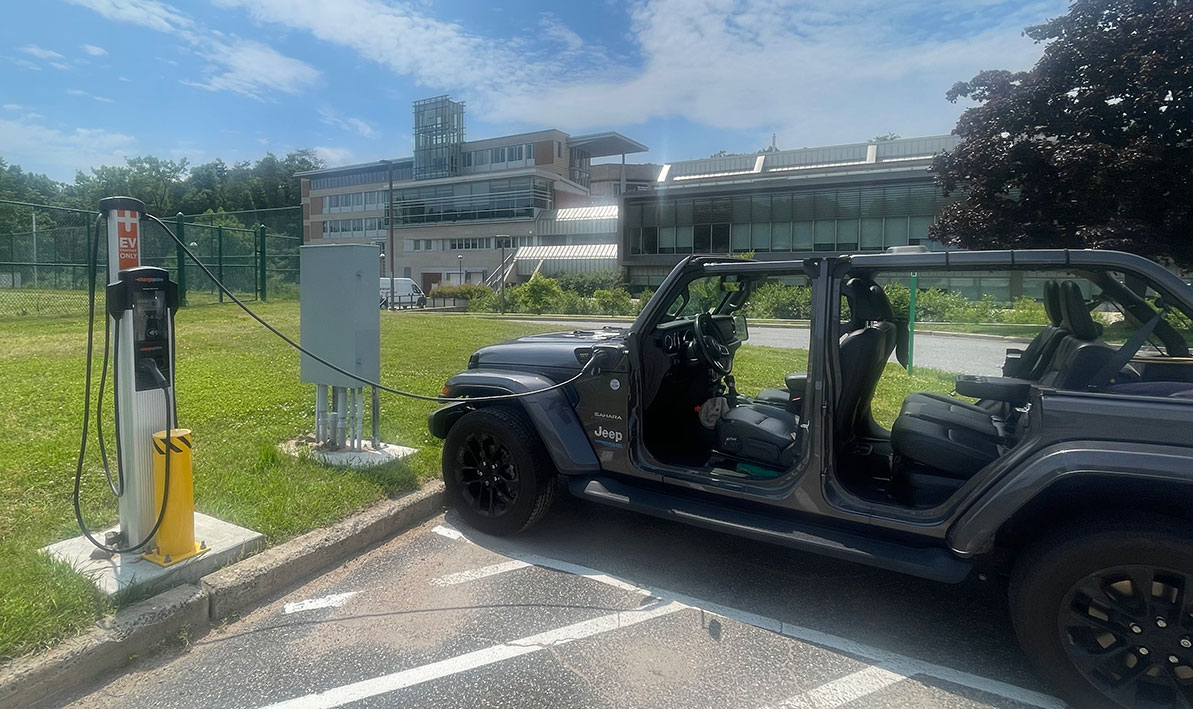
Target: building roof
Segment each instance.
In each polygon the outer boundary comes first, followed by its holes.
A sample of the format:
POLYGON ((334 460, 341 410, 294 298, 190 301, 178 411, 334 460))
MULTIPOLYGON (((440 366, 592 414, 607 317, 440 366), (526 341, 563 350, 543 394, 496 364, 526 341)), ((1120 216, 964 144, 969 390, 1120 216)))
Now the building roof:
POLYGON ((613 205, 563 208, 542 211, 536 218, 535 233, 543 236, 580 234, 615 233, 617 229, 618 205, 613 205))
POLYGON ((618 204, 565 208, 548 211, 549 217, 559 221, 603 219, 616 219, 618 215, 618 204))
POLYGON ((564 273, 575 273, 611 270, 617 268, 618 245, 614 243, 542 246, 520 247, 515 254, 514 261, 517 273, 525 277, 537 272, 549 275, 564 273))
POLYGON ((902 169, 923 169, 935 155, 954 148, 960 140, 956 135, 947 135, 820 147, 683 161, 665 164, 657 177, 656 189, 667 189, 728 182, 754 182, 768 179, 802 177, 832 173, 847 174, 862 172, 881 172, 902 169))
POLYGON ((588 151, 591 157, 600 157, 648 151, 648 147, 616 132, 609 131, 605 132, 569 137, 568 142, 569 147, 577 147, 588 151))

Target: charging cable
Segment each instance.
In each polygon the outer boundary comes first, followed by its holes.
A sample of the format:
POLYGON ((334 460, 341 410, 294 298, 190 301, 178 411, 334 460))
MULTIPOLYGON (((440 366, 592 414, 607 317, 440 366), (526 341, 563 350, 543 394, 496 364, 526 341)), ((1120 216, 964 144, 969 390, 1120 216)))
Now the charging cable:
POLYGON ((445 403, 505 401, 531 396, 555 390, 574 383, 587 373, 596 358, 591 356, 576 375, 564 381, 537 390, 509 394, 474 397, 455 397, 429 396, 403 391, 374 382, 349 371, 307 350, 254 312, 228 289, 195 255, 187 246, 164 222, 154 215, 146 213, 145 216, 161 226, 194 263, 215 283, 217 287, 247 314, 268 330, 295 349, 337 372, 364 384, 385 392, 413 399, 445 403))

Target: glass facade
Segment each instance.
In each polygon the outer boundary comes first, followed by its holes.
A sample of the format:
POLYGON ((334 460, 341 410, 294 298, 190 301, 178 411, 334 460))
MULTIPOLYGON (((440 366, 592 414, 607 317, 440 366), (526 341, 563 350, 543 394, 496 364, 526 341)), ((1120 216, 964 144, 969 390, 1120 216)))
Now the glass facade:
POLYGON ((461 146, 465 139, 465 106, 463 102, 455 102, 444 96, 413 102, 413 115, 414 158, 413 179, 420 180, 455 176, 459 174, 462 161, 461 146))
POLYGON ((823 188, 811 190, 793 190, 723 196, 666 197, 638 200, 627 197, 623 233, 630 254, 663 254, 756 252, 875 251, 898 245, 916 244, 928 241, 928 228, 947 201, 931 183, 908 185, 823 188))
POLYGON ((569 176, 570 180, 587 188, 590 184, 591 166, 591 157, 589 152, 579 148, 573 147, 569 149, 569 176))
POLYGON ((435 186, 394 189, 395 226, 460 221, 515 219, 533 219, 536 209, 551 209, 553 202, 553 183, 545 178, 525 176, 502 179, 484 180, 435 186))

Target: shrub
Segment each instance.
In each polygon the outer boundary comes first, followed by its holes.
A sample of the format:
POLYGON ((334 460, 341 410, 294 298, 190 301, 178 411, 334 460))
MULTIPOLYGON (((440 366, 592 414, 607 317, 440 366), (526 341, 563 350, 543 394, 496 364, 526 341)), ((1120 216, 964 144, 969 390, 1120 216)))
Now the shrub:
POLYGON ((594 292, 593 298, 597 311, 603 314, 614 315, 625 315, 634 314, 634 305, 628 292, 620 288, 614 289, 599 289, 594 292))
MULTIPOLYGON (((480 297, 469 299, 468 304, 468 310, 471 312, 500 312, 500 302, 498 294, 494 292, 490 292, 480 297)), ((511 310, 510 305, 507 298, 507 312, 511 310)))
POLYGON ((637 302, 636 312, 640 313, 654 295, 654 291, 649 288, 645 288, 639 295, 637 302))
POLYGON ((507 289, 507 298, 510 294, 510 290, 517 290, 517 302, 530 313, 541 314, 555 307, 559 302, 563 294, 558 282, 554 279, 545 277, 540 274, 535 274, 529 281, 513 289, 507 289))
POLYGON ((748 315, 755 317, 787 319, 809 319, 811 315, 811 288, 807 286, 787 285, 779 283, 767 283, 757 289, 751 296, 747 311, 748 315))
POLYGON ((565 291, 573 291, 585 298, 593 297, 595 291, 600 289, 613 290, 624 287, 620 272, 611 270, 585 273, 571 273, 561 274, 555 277, 561 289, 565 291))
POLYGON ((485 285, 479 284, 461 284, 457 285, 440 285, 431 291, 430 296, 437 298, 452 298, 466 300, 472 300, 493 293, 492 289, 485 285))
POLYGON ((558 302, 558 312, 565 314, 587 315, 592 313, 592 306, 589 299, 583 297, 574 291, 566 290, 562 292, 558 302))
POLYGON ((1044 325, 1049 321, 1043 303, 1027 296, 1020 296, 1014 300, 1011 307, 1003 309, 998 313, 998 322, 1021 324, 1035 324, 1044 325))

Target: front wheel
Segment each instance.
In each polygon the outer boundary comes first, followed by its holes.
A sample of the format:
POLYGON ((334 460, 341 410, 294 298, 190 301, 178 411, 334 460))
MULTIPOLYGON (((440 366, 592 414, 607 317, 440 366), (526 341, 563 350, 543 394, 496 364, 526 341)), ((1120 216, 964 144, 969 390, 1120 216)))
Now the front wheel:
POLYGON ((1053 536, 1030 550, 1014 570, 1011 587, 1011 608, 1017 636, 1035 671, 1054 686, 1067 701, 1078 707, 1193 707, 1193 536, 1181 532, 1182 521, 1076 525, 1053 536))
POLYGON ((553 500, 556 487, 555 472, 551 461, 532 425, 520 411, 499 407, 476 410, 464 415, 450 430, 444 444, 442 463, 447 500, 469 525, 485 533, 500 536, 514 534, 531 526, 543 516, 553 500))

